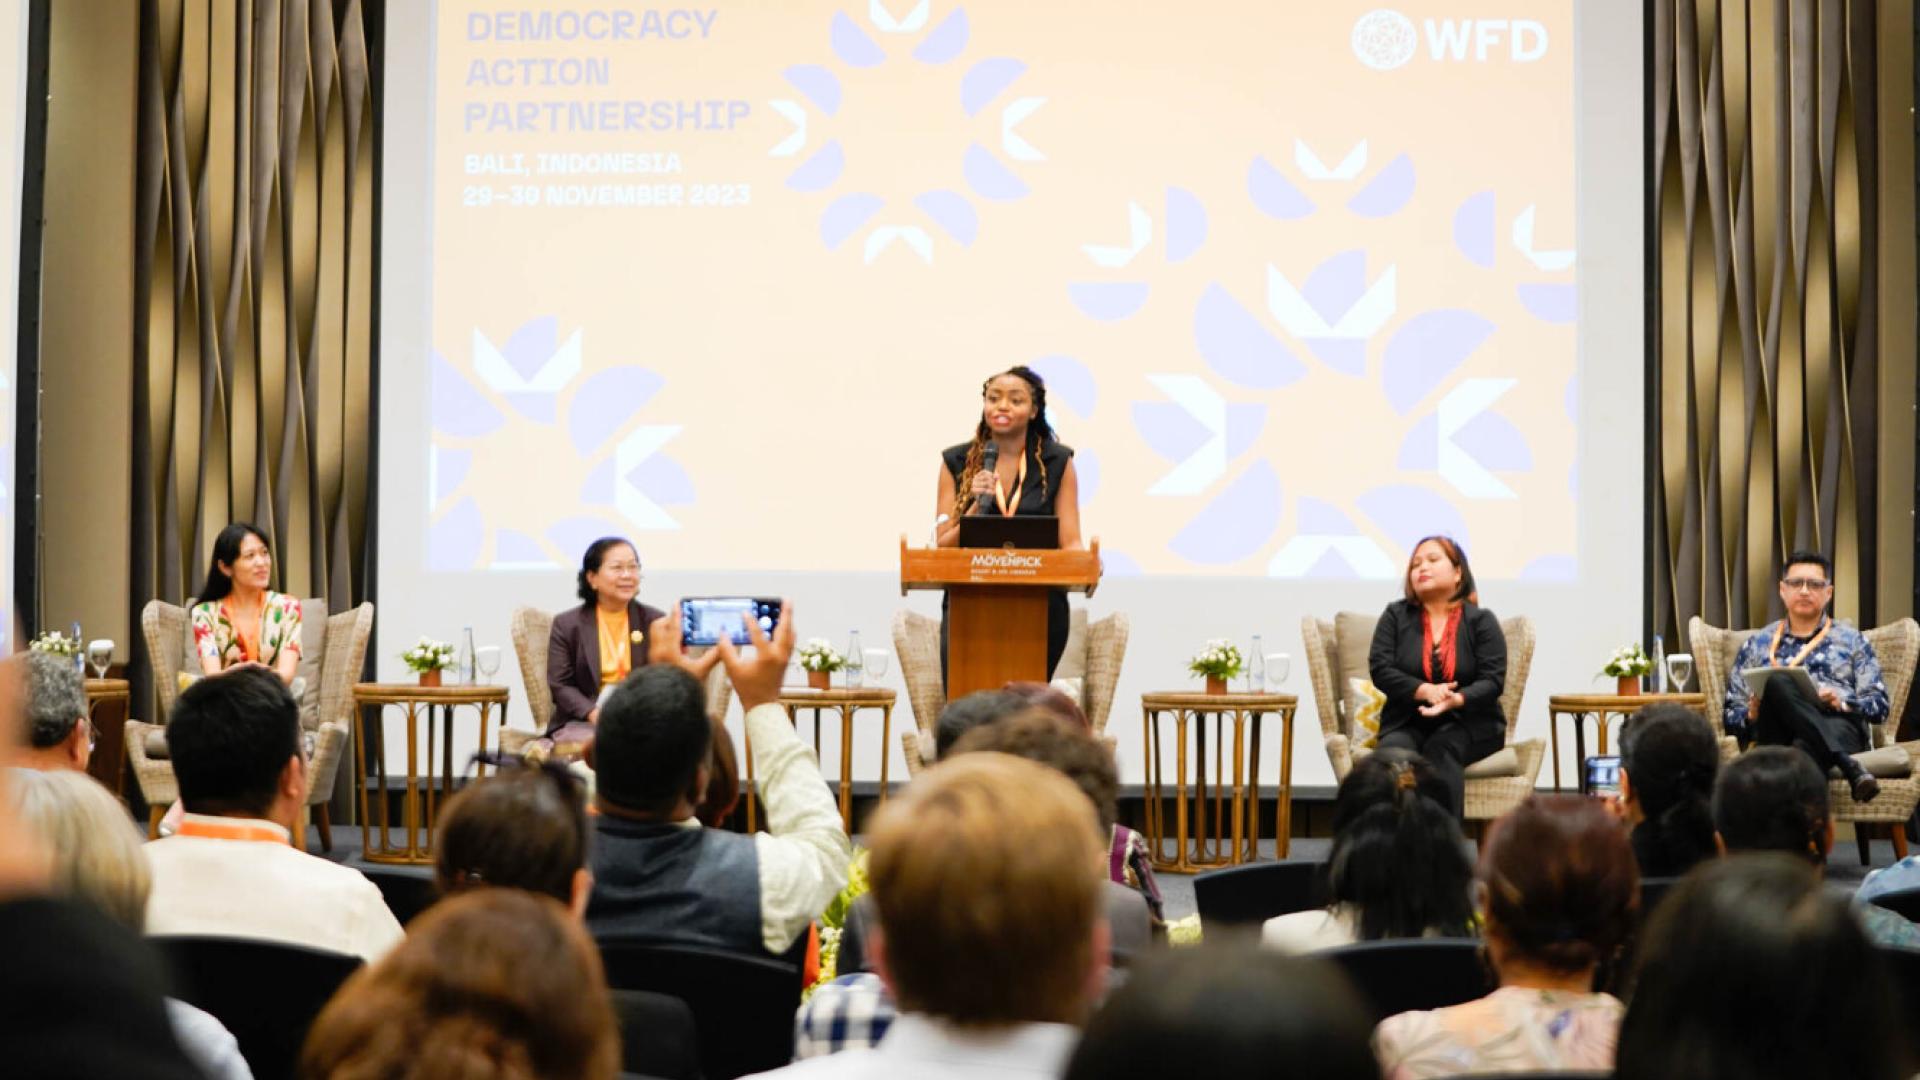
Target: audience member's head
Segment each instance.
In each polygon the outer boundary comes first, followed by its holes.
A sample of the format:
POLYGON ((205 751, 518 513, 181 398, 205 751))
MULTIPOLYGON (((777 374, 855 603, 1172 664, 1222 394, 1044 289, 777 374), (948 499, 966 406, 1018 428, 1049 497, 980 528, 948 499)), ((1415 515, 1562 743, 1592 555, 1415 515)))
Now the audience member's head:
POLYGON ((581 925, 556 900, 515 889, 481 889, 446 898, 414 920, 403 943, 378 963, 353 975, 315 1021, 302 1054, 303 1077, 468 1077, 507 1080, 601 1080, 615 1076, 619 1065, 618 1033, 598 954, 581 925))
POLYGON ((1616 1076, 1624 1080, 1691 1080, 1702 1077, 1740 1077, 1744 1080, 1892 1080, 1912 1074, 1887 972, 1842 897, 1826 889, 1805 862, 1777 853, 1754 853, 1708 863, 1694 870, 1661 901, 1637 950, 1640 958, 1635 988, 1619 1035, 1616 1076))
POLYGON ((20 750, 19 763, 29 768, 86 770, 92 751, 93 730, 87 712, 83 681, 72 658, 31 650, 25 656, 26 746, 20 750))
POLYGON ((1105 848, 1089 801, 1071 782, 1052 769, 1001 753, 967 753, 931 768, 875 814, 869 831, 869 880, 881 928, 871 951, 903 1012, 926 1014, 963 1026, 986 1027, 1036 1022, 1078 1023, 1104 980, 1107 948, 1102 879, 1088 870, 1105 848))
POLYGON ((1029 705, 1042 709, 1076 725, 1082 730, 1088 732, 1092 731, 1091 723, 1081 706, 1068 694, 1051 684, 1031 681, 1014 681, 1006 684, 1002 689, 1019 697, 1029 705))
POLYGON ((1110 832, 1117 818, 1117 766, 1111 751, 1084 728, 1041 708, 1031 708, 975 728, 959 739, 941 759, 973 752, 990 751, 1004 753, 1039 763, 1065 775, 1085 793, 1096 810, 1103 832, 1110 832))
POLYGON ((1066 1071, 1066 1080, 1100 1080, 1140 1076, 1287 1077, 1291 1080, 1377 1080, 1380 1070, 1369 1045, 1372 1018, 1350 984, 1332 966, 1320 961, 1284 957, 1269 952, 1205 947, 1159 951, 1141 962, 1129 980, 1094 1015, 1066 1071))
POLYGON ((985 690, 974 692, 948 702, 941 711, 936 722, 935 741, 935 759, 944 759, 959 738, 974 728, 1019 712, 1028 707, 1026 700, 1017 695, 1004 690, 985 690))
POLYGON ((88 775, 70 770, 43 770, 11 769, 11 795, 19 823, 36 836, 53 855, 53 889, 56 894, 90 903, 112 919, 137 933, 144 930, 151 880, 141 836, 118 799, 88 775))
POLYGON ((1720 843, 1727 852, 1772 851, 1792 854, 1823 868, 1833 840, 1827 781, 1807 754, 1788 746, 1759 746, 1740 755, 1721 769, 1713 799, 1713 821, 1720 843))
POLYGON ((1650 706, 1629 717, 1621 733, 1621 795, 1635 828, 1633 843, 1644 876, 1671 876, 1683 873, 1696 864, 1715 855, 1711 801, 1719 763, 1718 743, 1704 718, 1683 705, 1669 703, 1650 706))
POLYGON ((1639 872, 1625 829, 1600 802, 1582 796, 1532 796, 1494 823, 1482 853, 1478 873, 1484 910, 1484 933, 1493 965, 1504 983, 1528 974, 1562 978, 1591 972, 1601 961, 1611 959, 1626 941, 1638 916, 1639 872))
POLYGON ((267 668, 248 665, 197 681, 180 694, 165 732, 182 803, 188 812, 207 815, 267 818, 291 829, 303 807, 307 781, 298 708, 286 686, 267 668))
POLYGON ((1338 789, 1333 814, 1334 839, 1328 862, 1328 899, 1356 912, 1359 940, 1419 937, 1433 931, 1449 937, 1471 934, 1473 872, 1457 822, 1449 809, 1450 795, 1425 758, 1408 750, 1387 747, 1358 760, 1338 789))
POLYGON ((515 887, 548 896, 582 913, 590 890, 591 875, 587 867, 588 830, 584 795, 579 780, 559 766, 513 768, 470 784, 446 804, 440 815, 435 846, 435 881, 443 895, 481 887, 515 887))
POLYGON ((591 754, 598 800, 616 812, 629 816, 668 820, 690 816, 703 801, 710 776, 710 753, 714 733, 701 683, 685 670, 669 664, 650 664, 633 673, 612 692, 601 707, 591 754))

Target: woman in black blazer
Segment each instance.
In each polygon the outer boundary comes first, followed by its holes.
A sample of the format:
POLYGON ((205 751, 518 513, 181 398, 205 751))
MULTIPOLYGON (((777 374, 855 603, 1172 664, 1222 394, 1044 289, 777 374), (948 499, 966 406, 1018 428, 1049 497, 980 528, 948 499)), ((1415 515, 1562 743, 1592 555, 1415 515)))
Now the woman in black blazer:
POLYGON ((585 741, 591 732, 581 731, 579 740, 558 739, 560 731, 569 724, 591 724, 597 721, 599 696, 603 687, 616 684, 648 661, 647 634, 653 622, 665 615, 659 609, 637 602, 641 568, 635 548, 625 538, 607 537, 595 541, 586 551, 577 581, 581 605, 556 615, 551 626, 547 674, 554 709, 546 735, 559 741, 585 741))
POLYGON ((1463 814, 1464 767, 1498 751, 1505 744, 1506 724, 1500 705, 1506 670, 1506 640, 1497 619, 1491 612, 1477 606, 1474 582, 1465 554, 1454 540, 1437 535, 1418 542, 1409 563, 1404 598, 1389 604, 1379 620, 1369 653, 1370 679, 1386 698, 1380 717, 1379 747, 1399 747, 1422 753, 1449 789, 1455 816, 1463 814))

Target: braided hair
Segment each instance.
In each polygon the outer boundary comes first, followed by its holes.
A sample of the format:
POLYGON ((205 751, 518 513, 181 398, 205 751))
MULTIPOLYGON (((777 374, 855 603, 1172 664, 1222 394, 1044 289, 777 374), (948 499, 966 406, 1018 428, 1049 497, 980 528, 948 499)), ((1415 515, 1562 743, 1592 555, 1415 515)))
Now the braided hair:
MULTIPOLYGON (((1037 467, 1041 482, 1043 501, 1050 487, 1050 480, 1040 451, 1046 444, 1056 442, 1057 438, 1047 419, 1046 388, 1041 376, 1027 365, 1017 365, 987 378, 982 385, 982 399, 994 380, 1009 375, 1018 377, 1029 385, 1036 414, 1027 427, 1025 451, 1037 467)), ((984 453, 991 432, 983 414, 978 421, 961 471, 955 484, 955 517, 963 516, 970 512, 976 499, 970 489, 974 477, 984 466, 984 453)))

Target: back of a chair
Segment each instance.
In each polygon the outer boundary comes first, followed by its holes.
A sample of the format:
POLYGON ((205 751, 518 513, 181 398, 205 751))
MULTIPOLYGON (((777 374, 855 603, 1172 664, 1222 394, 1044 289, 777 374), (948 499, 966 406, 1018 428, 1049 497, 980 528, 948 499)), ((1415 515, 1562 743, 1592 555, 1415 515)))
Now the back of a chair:
POLYGON ((1531 619, 1523 615, 1500 620, 1507 647, 1507 665, 1500 702, 1506 721, 1506 741, 1512 744, 1536 643, 1536 635, 1531 619))
POLYGON ((1309 861, 1261 862, 1203 873, 1193 879, 1195 899, 1205 932, 1224 926, 1258 926, 1273 917, 1322 907, 1325 903, 1324 863, 1309 861))
POLYGON ((1871 726, 1874 746, 1885 746, 1893 743, 1915 675, 1916 660, 1920 660, 1920 623, 1909 617, 1862 632, 1879 663, 1889 699, 1888 721, 1871 726))
POLYGON ((256 1080, 274 1080, 295 1075, 299 1052, 314 1019, 344 981, 362 965, 356 957, 289 944, 238 938, 191 936, 163 936, 152 939, 172 970, 173 995, 211 1014, 231 1031, 256 1080))
POLYGON ((670 1080, 699 1080, 701 1073, 697 1025, 692 1011, 682 999, 643 990, 610 990, 614 1011, 619 1025, 622 1047, 621 1073, 670 1080))
MULTIPOLYGON (((303 708, 303 718, 312 727, 334 722, 350 732, 353 713, 352 686, 362 680, 368 646, 374 624, 375 608, 373 602, 363 602, 357 606, 326 617, 319 645, 317 671, 306 683, 306 695, 313 708, 303 708)), ((324 601, 303 599, 303 638, 312 641, 313 631, 306 627, 305 604, 322 605, 324 601)))
POLYGON ((938 716, 946 701, 940 652, 939 619, 902 610, 896 613, 893 623, 892 636, 916 725, 920 731, 931 734, 935 730, 938 716))
POLYGON ((432 871, 424 867, 409 867, 368 864, 360 867, 361 871, 380 891, 387 907, 403 927, 435 903, 439 896, 432 871))
POLYGON ((1752 629, 1733 630, 1713 627, 1696 615, 1689 620, 1687 646, 1695 660, 1700 689, 1703 693, 1705 715, 1717 738, 1725 733, 1723 716, 1725 691, 1731 669, 1741 646, 1756 631, 1752 629))
POLYGON ((159 705, 160 719, 164 723, 179 693, 178 678, 189 655, 186 648, 189 632, 189 615, 186 608, 155 599, 149 601, 142 611, 141 626, 159 705))
POLYGON ((1087 645, 1086 672, 1083 693, 1085 712, 1096 735, 1105 734, 1130 634, 1130 620, 1125 613, 1115 612, 1097 620, 1089 621, 1086 628, 1087 645))
POLYGON ((1337 663, 1335 657, 1336 635, 1333 622, 1308 616, 1302 619, 1302 633, 1305 655, 1317 713, 1325 736, 1346 733, 1340 706, 1340 691, 1334 684, 1337 663))
POLYGON ((1874 949, 1883 960, 1895 993, 1895 1015, 1907 1020, 1898 1026, 1908 1043, 1909 1055, 1920 1056, 1920 1028, 1910 1022, 1911 1018, 1920 1014, 1920 951, 1896 946, 1883 946, 1874 949))
POLYGON ((770 958, 750 957, 706 949, 602 941, 599 945, 609 987, 619 990, 643 990, 679 998, 690 1008, 698 1030, 702 1069, 708 1080, 725 1080, 782 1066, 791 1060, 793 1049, 793 1023, 802 988, 798 966, 770 958))
POLYGON ((553 701, 547 678, 547 659, 551 633, 552 617, 549 613, 530 606, 520 606, 513 611, 510 624, 511 638, 523 680, 536 732, 545 733, 550 723, 553 711, 553 701))
POLYGON ((1399 1013, 1443 1008, 1482 998, 1495 988, 1481 955, 1478 941, 1472 939, 1424 938, 1366 942, 1325 951, 1320 955, 1342 968, 1369 1004, 1374 1022, 1399 1013))

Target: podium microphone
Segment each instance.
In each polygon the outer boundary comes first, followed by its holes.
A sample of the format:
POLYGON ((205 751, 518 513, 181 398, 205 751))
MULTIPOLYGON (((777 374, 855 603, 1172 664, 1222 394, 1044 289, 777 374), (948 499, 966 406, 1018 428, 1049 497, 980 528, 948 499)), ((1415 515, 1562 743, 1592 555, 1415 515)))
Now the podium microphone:
MULTIPOLYGON (((997 467, 998 451, 997 444, 990 442, 983 449, 982 469, 990 473, 996 471, 997 467)), ((986 508, 988 512, 996 513, 1000 512, 997 495, 989 493, 981 496, 981 502, 986 508)))

